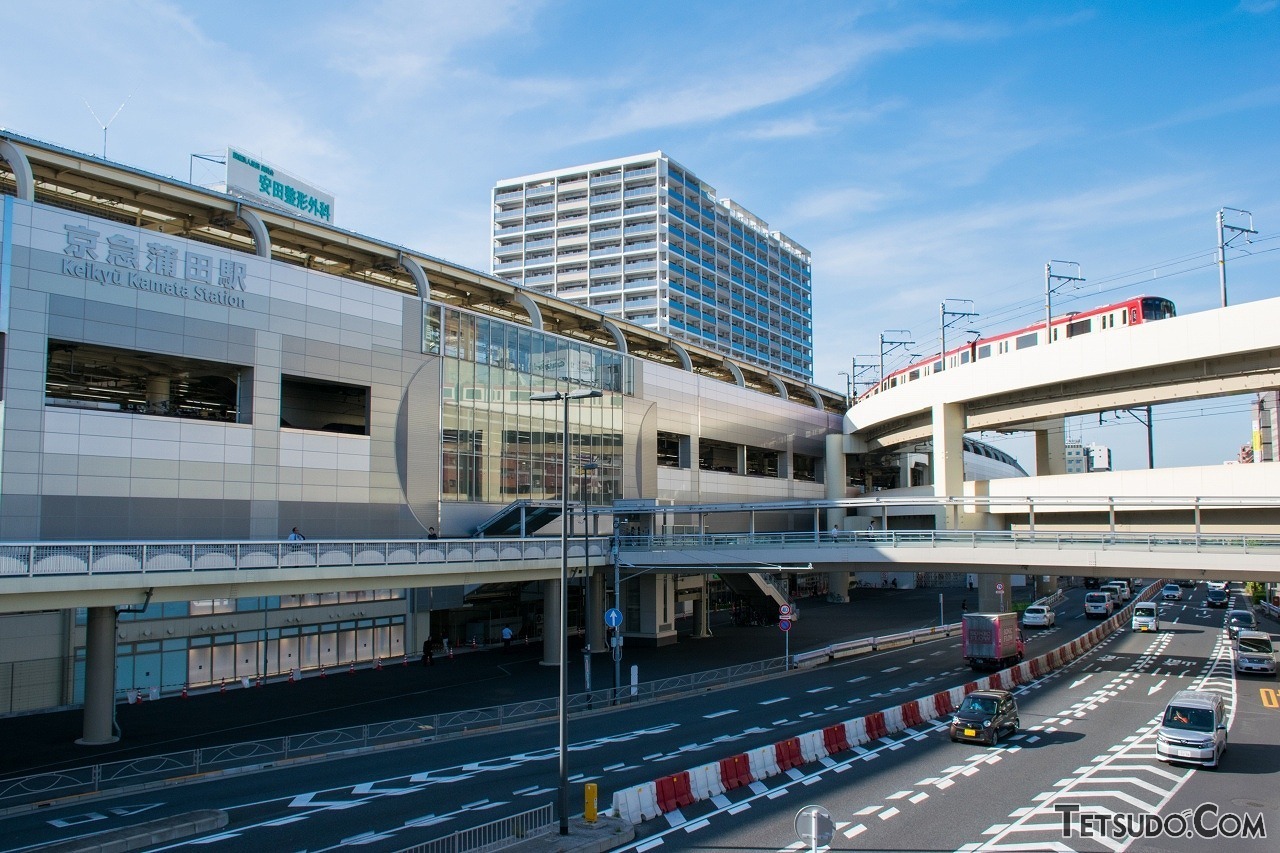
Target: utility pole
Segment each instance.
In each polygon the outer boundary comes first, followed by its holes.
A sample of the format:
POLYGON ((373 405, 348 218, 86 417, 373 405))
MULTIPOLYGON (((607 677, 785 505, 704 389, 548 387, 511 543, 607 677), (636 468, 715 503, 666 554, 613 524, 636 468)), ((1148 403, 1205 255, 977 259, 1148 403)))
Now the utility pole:
POLYGON ((1080 274, 1081 270, 1079 262, 1052 260, 1045 265, 1045 303, 1046 317, 1045 340, 1046 346, 1052 342, 1051 328, 1052 312, 1052 294, 1068 283, 1086 281, 1080 274), (1075 267, 1075 275, 1069 275, 1054 273, 1051 267, 1055 264, 1075 267))
POLYGON ((944 298, 940 304, 940 370, 945 370, 945 363, 947 351, 946 342, 946 329, 961 318, 970 318, 978 316, 977 312, 971 310, 974 304, 972 300, 966 299, 944 298), (965 303, 970 307, 967 311, 962 305, 955 309, 948 308, 948 302, 965 303))
POLYGON ((895 329, 882 332, 879 337, 880 346, 879 351, 879 368, 878 381, 882 383, 885 378, 885 369, 884 362, 886 354, 899 347, 913 346, 916 342, 910 338, 910 330, 895 329), (893 336, 887 340, 886 335, 893 336))
MULTIPOLYGON (((1253 228, 1252 213, 1243 210, 1225 207, 1219 210, 1216 217, 1218 237, 1218 261, 1220 285, 1221 307, 1227 307, 1228 303, 1225 267, 1225 250, 1231 242, 1242 234, 1254 235, 1258 232, 1253 228), (1224 221, 1227 211, 1247 219, 1247 227, 1228 224, 1224 221), (1228 240, 1225 235, 1227 231, 1234 232, 1228 240)), ((1245 242, 1250 242, 1247 236, 1245 242)))

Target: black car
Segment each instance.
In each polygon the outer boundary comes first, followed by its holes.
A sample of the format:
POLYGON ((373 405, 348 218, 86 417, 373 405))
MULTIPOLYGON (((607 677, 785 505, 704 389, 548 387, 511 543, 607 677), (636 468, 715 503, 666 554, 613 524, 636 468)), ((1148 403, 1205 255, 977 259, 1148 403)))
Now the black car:
POLYGON ((1228 605, 1229 596, 1225 590, 1215 589, 1209 589, 1206 595, 1206 602, 1208 607, 1220 607, 1224 608, 1228 605))
POLYGON ((1252 612, 1247 610, 1230 610, 1226 615, 1226 627, 1230 638, 1234 639, 1240 630, 1257 630, 1257 622, 1252 612))
POLYGON ((950 739, 954 742, 962 740, 981 742, 992 746, 997 745, 1002 733, 1015 734, 1020 725, 1016 702, 1012 694, 1003 690, 979 690, 968 694, 954 715, 950 724, 950 739))

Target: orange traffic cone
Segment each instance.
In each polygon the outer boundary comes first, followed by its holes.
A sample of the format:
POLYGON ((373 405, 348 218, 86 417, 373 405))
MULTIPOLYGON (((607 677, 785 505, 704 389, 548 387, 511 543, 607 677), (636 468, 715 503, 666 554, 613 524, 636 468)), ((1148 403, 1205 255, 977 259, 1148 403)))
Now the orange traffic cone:
POLYGON ((291 667, 288 679, 288 683, 294 683, 296 679, 295 678, 295 671, 291 667))
POLYGON ((185 683, 181 691, 181 699, 188 699, 188 687, 185 683))
POLYGON ((326 679, 327 675, 324 665, 321 665, 320 670, 320 677, 326 679))
POLYGON ((256 687, 261 688, 263 685, 263 679, 261 675, 258 675, 256 682, 256 687))
POLYGON ((477 649, 478 645, 477 638, 473 636, 471 639, 471 646, 473 650, 477 649))
POLYGON ((355 674, 355 668, 354 659, 350 664, 349 670, 349 674, 355 674))
POLYGON ((220 693, 225 693, 226 691, 226 683, 224 678, 221 682, 220 689, 220 693))
POLYGON ((383 669, 381 659, 380 657, 376 659, 375 670, 379 671, 383 669))
POLYGON ((406 652, 403 656, 402 665, 407 667, 409 663, 407 654, 406 652))

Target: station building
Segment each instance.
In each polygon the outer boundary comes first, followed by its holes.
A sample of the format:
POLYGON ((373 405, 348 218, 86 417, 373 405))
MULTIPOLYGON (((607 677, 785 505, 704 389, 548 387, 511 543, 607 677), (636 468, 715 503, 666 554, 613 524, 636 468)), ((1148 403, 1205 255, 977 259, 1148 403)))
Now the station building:
MULTIPOLYGON (((825 439, 840 431, 844 397, 804 380, 805 369, 780 371, 403 247, 277 208, 0 131, 0 579, 42 544, 283 540, 295 526, 310 539, 347 540, 469 538, 511 504, 560 501, 563 472, 561 408, 530 398, 590 387, 603 395, 571 405, 570 500, 600 507, 622 500, 682 503, 824 499, 825 439)), ((161 691, 409 655, 427 639, 466 642, 503 624, 529 625, 541 600, 520 589, 473 600, 477 588, 435 587, 142 603, 116 613, 116 689, 161 691)), ((83 702, 86 612, 0 613, 0 714, 83 702)), ((629 586, 625 633, 658 641, 673 634, 680 582, 651 577, 629 586)), ((556 516, 528 534, 558 534, 556 516)))

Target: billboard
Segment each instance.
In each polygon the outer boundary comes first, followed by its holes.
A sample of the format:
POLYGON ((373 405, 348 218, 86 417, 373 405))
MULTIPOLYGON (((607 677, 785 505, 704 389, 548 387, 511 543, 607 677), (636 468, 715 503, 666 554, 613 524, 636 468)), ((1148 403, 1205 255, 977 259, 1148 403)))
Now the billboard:
POLYGON ((235 195, 328 224, 333 224, 334 196, 239 149, 228 148, 226 160, 226 185, 228 194, 235 195))

